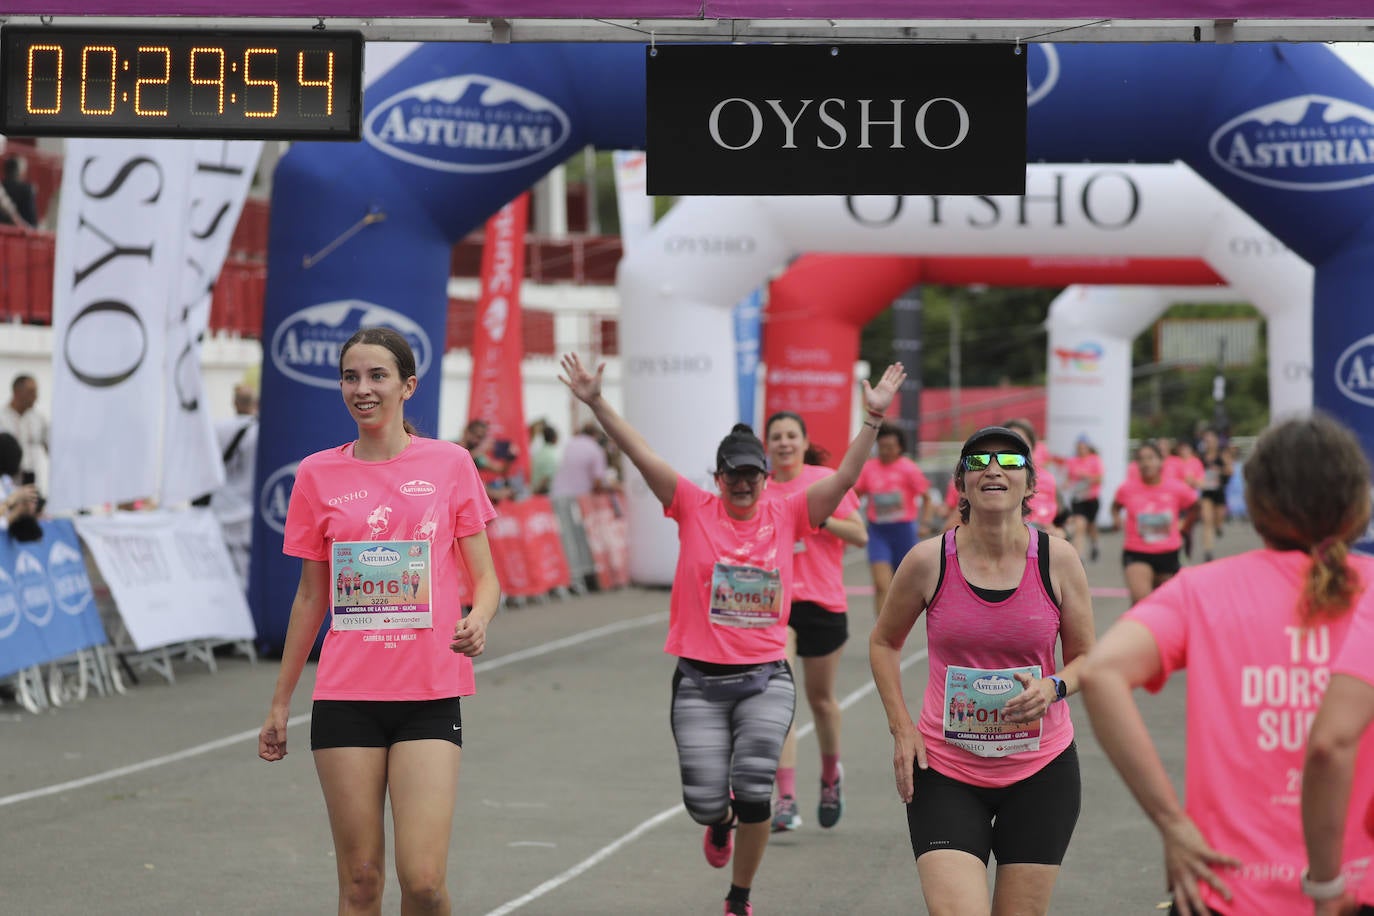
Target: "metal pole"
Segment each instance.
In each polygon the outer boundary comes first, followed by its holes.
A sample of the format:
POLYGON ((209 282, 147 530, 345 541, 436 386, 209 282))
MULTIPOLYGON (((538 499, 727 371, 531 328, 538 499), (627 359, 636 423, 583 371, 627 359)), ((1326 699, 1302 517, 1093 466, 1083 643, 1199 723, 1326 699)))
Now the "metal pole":
POLYGON ((918 283, 894 301, 894 337, 892 343, 894 359, 902 363, 908 376, 901 386, 901 415, 895 422, 903 431, 913 457, 918 457, 920 446, 920 411, 923 313, 922 288, 918 283))

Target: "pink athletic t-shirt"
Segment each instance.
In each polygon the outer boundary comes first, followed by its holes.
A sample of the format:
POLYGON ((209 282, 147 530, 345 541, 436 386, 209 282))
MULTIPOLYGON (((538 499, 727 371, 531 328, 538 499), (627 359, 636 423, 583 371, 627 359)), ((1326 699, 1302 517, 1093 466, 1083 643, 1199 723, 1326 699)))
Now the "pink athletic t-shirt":
MULTIPOLYGON (((843 613, 847 611, 847 596, 843 580, 843 557, 845 542, 829 531, 820 529, 799 538, 794 544, 792 601, 811 601, 832 612, 843 613)), ((780 499, 805 490, 811 483, 835 473, 831 468, 804 464, 797 478, 784 482, 771 479, 764 494, 765 499, 780 499)), ((859 507, 858 499, 852 490, 847 490, 832 518, 841 520, 849 518, 859 507)))
POLYGON ((1070 457, 1066 462, 1066 469, 1071 499, 1075 501, 1084 501, 1100 498, 1101 482, 1103 466, 1100 456, 1091 453, 1087 455, 1070 457), (1095 476, 1096 482, 1091 482, 1095 476))
MULTIPOLYGON (((1349 629, 1332 668, 1333 672, 1359 678, 1374 687, 1374 593, 1365 591, 1350 620, 1349 629)), ((1373 844, 1374 838, 1369 835, 1374 825, 1365 818, 1374 818, 1374 772, 1374 728, 1365 733, 1358 762, 1347 822, 1344 851, 1347 863, 1351 858, 1351 830, 1362 831, 1373 844)), ((1354 883, 1356 897, 1364 905, 1374 905, 1374 861, 1366 867, 1362 882, 1354 883)))
POLYGON ((1179 514, 1198 501, 1198 493, 1177 479, 1163 477, 1158 484, 1149 485, 1138 479, 1128 479, 1119 486, 1113 502, 1122 505, 1126 512, 1125 532, 1123 544, 1124 550, 1145 553, 1168 553, 1179 550, 1183 542, 1179 524, 1179 514))
MULTIPOLYGON (((1187 757, 1185 773, 1186 810, 1211 846, 1244 862, 1243 868, 1218 871, 1235 896, 1229 904, 1202 883, 1204 904, 1223 914, 1311 913, 1312 903, 1300 893, 1299 876, 1306 863, 1300 808, 1301 778, 1307 735, 1328 682, 1332 662, 1346 645, 1352 616, 1304 629, 1294 613, 1310 560, 1304 552, 1257 550, 1184 570, 1128 611, 1126 617, 1147 626, 1158 645, 1162 674, 1145 688, 1158 692, 1173 672, 1187 668, 1187 757)), ((1374 733, 1362 742, 1352 800, 1368 799, 1374 791, 1374 733)), ((1353 817, 1345 838, 1344 856, 1347 867, 1374 854, 1374 842, 1353 817)), ((1374 559, 1351 557, 1361 581, 1370 582, 1374 559)))
POLYGON ((918 502, 929 488, 929 481, 916 463, 903 455, 887 465, 877 458, 870 459, 864 464, 854 490, 859 495, 867 498, 867 517, 870 522, 891 523, 912 521, 918 517, 918 502))
POLYGON ((1054 702, 1039 724, 1039 748, 997 756, 983 756, 947 742, 946 711, 952 708, 957 719, 963 705, 959 696, 947 695, 947 681, 952 681, 950 667, 998 671, 1039 665, 1041 678, 1057 671, 1055 657, 1061 621, 1060 611, 1043 586, 1038 566, 1038 532, 1028 527, 1029 541, 1024 572, 1014 595, 1001 602, 988 602, 976 594, 967 584, 958 562, 955 528, 944 534, 946 568, 939 589, 926 610, 929 673, 919 724, 930 766, 942 774, 976 786, 1004 787, 1034 774, 1065 750, 1074 738, 1067 702, 1054 702))
POLYGON ((1058 514, 1057 479, 1047 470, 1040 469, 1037 465, 1038 472, 1036 493, 1029 500, 1029 514, 1026 520, 1034 524, 1047 529, 1053 526, 1054 521, 1058 514))
POLYGON ((755 664, 783 659, 790 605, 795 540, 812 530, 804 491, 779 499, 760 499, 753 517, 744 521, 730 518, 720 497, 700 488, 680 476, 671 502, 664 515, 677 521, 679 529, 679 553, 670 600, 670 620, 665 652, 681 657, 716 664, 755 664))
MULTIPOLYGON (((383 463, 355 459, 352 443, 312 454, 299 464, 289 504, 283 550, 289 556, 330 563, 335 541, 428 542, 430 554, 430 590, 431 628, 329 629, 322 646, 313 697, 319 700, 431 700, 475 693, 472 660, 448 648, 461 613, 459 579, 462 562, 455 540, 482 532, 495 514, 469 452, 455 443, 412 436, 410 444, 399 456, 383 463)), ((343 579, 363 582, 340 569, 331 575, 331 588, 352 588, 343 579)))

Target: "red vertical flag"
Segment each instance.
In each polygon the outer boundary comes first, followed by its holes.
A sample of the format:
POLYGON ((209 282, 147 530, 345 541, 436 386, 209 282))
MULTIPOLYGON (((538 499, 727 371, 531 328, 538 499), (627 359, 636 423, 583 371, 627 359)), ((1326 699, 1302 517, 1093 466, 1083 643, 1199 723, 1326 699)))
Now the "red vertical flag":
POLYGON ((479 418, 488 422, 492 441, 508 440, 519 454, 511 472, 528 480, 529 470, 528 444, 525 429, 521 366, 524 349, 520 293, 525 261, 525 236, 528 212, 528 193, 524 193, 503 207, 487 221, 481 268, 481 287, 472 346, 473 372, 468 410, 468 421, 479 418))

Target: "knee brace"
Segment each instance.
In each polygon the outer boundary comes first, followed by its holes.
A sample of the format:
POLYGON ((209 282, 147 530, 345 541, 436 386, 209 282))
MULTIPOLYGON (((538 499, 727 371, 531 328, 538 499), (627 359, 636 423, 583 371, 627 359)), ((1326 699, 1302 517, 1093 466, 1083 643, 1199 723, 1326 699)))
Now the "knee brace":
POLYGON ((751 801, 736 799, 731 803, 741 823, 758 823, 769 821, 771 817, 771 806, 769 800, 751 801))

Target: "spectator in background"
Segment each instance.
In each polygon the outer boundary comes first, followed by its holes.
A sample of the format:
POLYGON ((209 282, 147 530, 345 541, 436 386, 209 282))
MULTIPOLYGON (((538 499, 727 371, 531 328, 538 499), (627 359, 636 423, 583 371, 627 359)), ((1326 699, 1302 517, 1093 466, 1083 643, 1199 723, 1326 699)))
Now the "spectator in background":
POLYGON ((210 506, 221 526, 225 542, 242 585, 246 591, 248 580, 248 567, 251 550, 255 462, 258 433, 258 395, 251 386, 240 384, 235 386, 233 397, 235 416, 216 423, 216 435, 225 471, 225 483, 211 495, 210 506))
POLYGON ((37 383, 31 375, 19 374, 13 379, 11 400, 0 411, 0 432, 8 432, 16 438, 23 450, 23 461, 21 471, 33 472, 39 493, 47 493, 49 428, 48 420, 35 407, 38 396, 37 383))
POLYGON ((477 418, 471 420, 465 428, 460 444, 470 452, 490 499, 494 502, 515 497, 515 493, 508 479, 508 473, 516 458, 516 454, 509 442, 493 442, 490 437, 490 427, 487 421, 477 418))
MULTIPOLYGON (((558 434, 555 428, 545 422, 539 432, 539 443, 533 450, 531 457, 531 492, 537 495, 549 495, 553 478, 558 468, 558 434)), ((533 436, 530 441, 534 444, 535 440, 533 436)))
POLYGON ((36 515, 38 511, 37 489, 31 484, 21 484, 22 448, 16 438, 8 433, 0 433, 0 499, 4 500, 0 508, 0 531, 8 530, 12 522, 22 517, 36 515))
POLYGON ((0 223, 19 225, 23 228, 35 228, 38 223, 35 186, 26 180, 27 170, 27 160, 20 156, 11 156, 4 163, 3 187, 5 194, 13 204, 13 213, 9 207, 0 206, 0 223))
POLYGON ((550 494, 553 498, 575 497, 588 494, 605 492, 610 489, 609 467, 605 450, 599 440, 600 430, 594 422, 588 422, 569 439, 551 483, 550 494))

